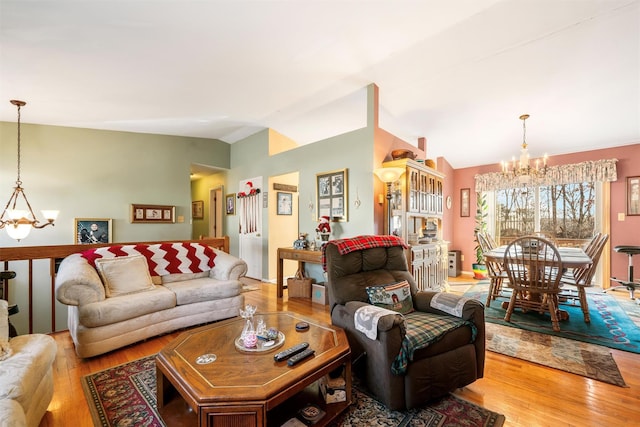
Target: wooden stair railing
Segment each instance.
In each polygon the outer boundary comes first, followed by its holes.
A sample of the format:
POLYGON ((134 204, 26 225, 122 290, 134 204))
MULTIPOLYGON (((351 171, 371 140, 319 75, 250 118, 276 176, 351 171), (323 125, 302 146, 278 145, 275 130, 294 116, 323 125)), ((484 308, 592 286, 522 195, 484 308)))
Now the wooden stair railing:
MULTIPOLYGON (((72 254, 84 251, 93 248, 117 245, 148 244, 190 242, 207 244, 223 251, 229 253, 229 236, 218 238, 205 237, 198 240, 184 240, 141 242, 119 242, 95 244, 56 245, 48 246, 0 247, 0 261, 3 265, 3 271, 9 270, 10 262, 28 262, 28 290, 28 333, 33 333, 33 260, 49 259, 49 269, 51 296, 50 306, 51 314, 51 323, 50 330, 42 333, 56 332, 56 309, 55 288, 56 262, 72 254)), ((8 279, 4 279, 2 284, 4 291, 3 299, 10 301, 8 279)))

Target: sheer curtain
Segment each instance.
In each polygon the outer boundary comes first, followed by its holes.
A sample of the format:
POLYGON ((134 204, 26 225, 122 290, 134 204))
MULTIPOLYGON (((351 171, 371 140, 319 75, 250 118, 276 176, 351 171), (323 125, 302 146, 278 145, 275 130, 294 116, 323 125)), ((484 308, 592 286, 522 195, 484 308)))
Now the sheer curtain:
POLYGON ((604 159, 606 160, 589 161, 573 164, 550 166, 544 176, 537 178, 531 178, 528 183, 523 184, 517 177, 510 178, 506 178, 502 172, 495 172, 475 175, 475 191, 480 192, 500 190, 511 188, 515 188, 526 187, 531 188, 539 186, 577 183, 586 182, 608 182, 617 180, 616 159, 604 159))

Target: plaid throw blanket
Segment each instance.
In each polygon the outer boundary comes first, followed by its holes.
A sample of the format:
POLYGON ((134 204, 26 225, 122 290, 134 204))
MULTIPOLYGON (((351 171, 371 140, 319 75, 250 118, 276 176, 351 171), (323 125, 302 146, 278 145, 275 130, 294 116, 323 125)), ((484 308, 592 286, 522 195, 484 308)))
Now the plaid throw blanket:
POLYGON ((216 254, 212 248, 206 244, 186 243, 177 243, 126 245, 115 245, 88 250, 80 253, 95 269, 95 260, 101 258, 110 258, 140 254, 146 257, 149 267, 149 271, 152 276, 160 276, 177 273, 197 273, 211 270, 214 266, 214 261, 216 254))
POLYGON ((408 247, 403 240, 399 237, 391 235, 363 235, 351 238, 331 240, 322 247, 322 262, 323 270, 326 271, 326 246, 330 244, 335 245, 342 256, 351 252, 372 248, 401 246, 406 249, 408 247))
POLYGON ((475 339, 477 334, 477 329, 473 323, 456 317, 424 312, 414 312, 405 315, 406 321, 406 334, 402 343, 400 352, 392 364, 391 369, 392 373, 396 375, 403 375, 406 371, 408 363, 413 360, 414 352, 419 349, 424 348, 439 340, 445 333, 466 325, 471 327, 472 331, 472 343, 475 339))

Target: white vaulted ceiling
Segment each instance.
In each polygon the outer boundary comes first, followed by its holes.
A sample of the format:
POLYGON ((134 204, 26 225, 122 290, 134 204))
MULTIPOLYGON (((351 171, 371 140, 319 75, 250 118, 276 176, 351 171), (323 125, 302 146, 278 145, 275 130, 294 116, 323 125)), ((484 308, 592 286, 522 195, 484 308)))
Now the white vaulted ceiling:
POLYGON ((528 113, 527 140, 532 156, 573 152, 640 142, 640 12, 638 0, 418 0, 372 1, 254 0, 42 1, 0 1, 0 121, 16 121, 16 111, 8 99, 23 99, 28 103, 22 112, 22 122, 76 127, 214 138, 232 143, 268 126, 303 145, 365 125, 365 87, 372 82, 380 87, 381 127, 414 144, 418 137, 427 137, 429 157, 443 156, 456 168, 499 162, 517 154, 522 138, 521 114, 528 113))

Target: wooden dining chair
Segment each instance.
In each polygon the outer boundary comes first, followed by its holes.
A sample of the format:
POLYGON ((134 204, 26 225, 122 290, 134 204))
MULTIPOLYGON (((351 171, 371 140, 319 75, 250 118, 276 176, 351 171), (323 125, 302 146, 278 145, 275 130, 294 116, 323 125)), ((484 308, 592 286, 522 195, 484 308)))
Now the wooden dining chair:
MULTIPOLYGON (((596 232, 592 237, 587 243, 582 246, 584 252, 591 257, 591 254, 595 248, 595 247, 602 235, 602 232, 596 232)), ((574 267, 569 269, 565 269, 563 273, 563 278, 570 279, 574 278, 574 267)))
POLYGON ((487 233, 486 232, 485 236, 491 248, 494 248, 498 246, 494 238, 491 234, 487 233))
MULTIPOLYGON (((491 301, 502 295, 503 282, 507 279, 507 274, 502 263, 485 259, 485 263, 487 267, 488 276, 490 280, 490 284, 485 307, 490 307, 491 301)), ((477 235, 477 239, 483 253, 488 252, 496 247, 493 239, 489 234, 479 233, 477 235)))
POLYGON ((504 320, 510 323, 512 314, 517 307, 524 312, 531 310, 541 313, 548 312, 551 318, 553 330, 560 331, 559 319, 558 298, 560 280, 563 269, 562 262, 558 250, 551 241, 537 236, 527 236, 516 239, 506 247, 504 266, 509 280, 508 284, 513 290, 505 316, 504 320))
POLYGON ((561 279, 561 285, 560 299, 564 298, 573 302, 578 301, 583 313, 585 323, 590 323, 590 318, 588 304, 586 296, 586 288, 593 286, 593 279, 603 250, 609 238, 608 234, 598 233, 586 247, 585 252, 592 260, 592 264, 588 266, 580 268, 575 268, 571 271, 563 275, 561 279))

